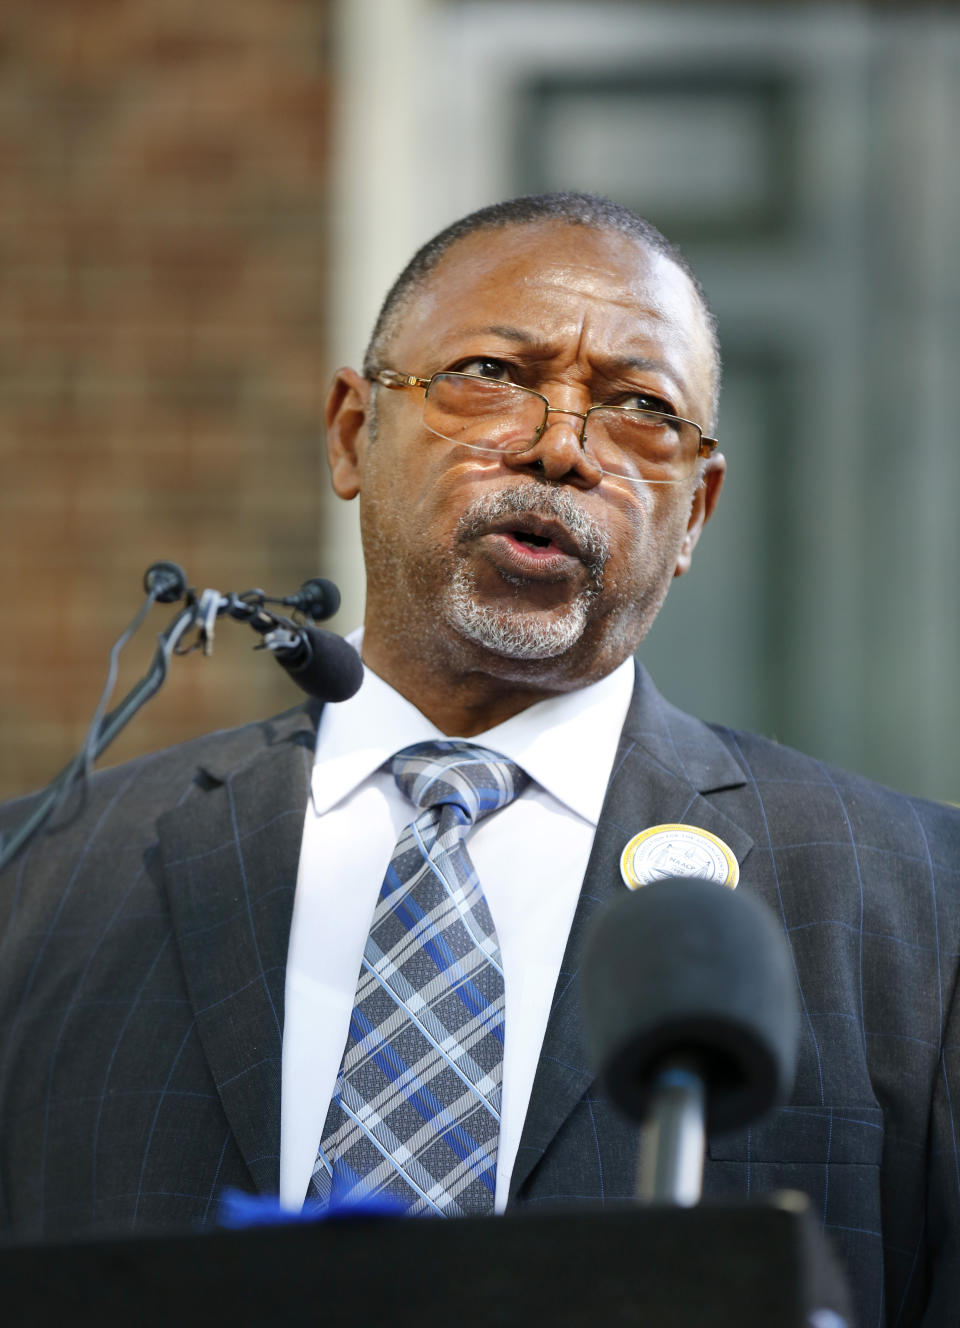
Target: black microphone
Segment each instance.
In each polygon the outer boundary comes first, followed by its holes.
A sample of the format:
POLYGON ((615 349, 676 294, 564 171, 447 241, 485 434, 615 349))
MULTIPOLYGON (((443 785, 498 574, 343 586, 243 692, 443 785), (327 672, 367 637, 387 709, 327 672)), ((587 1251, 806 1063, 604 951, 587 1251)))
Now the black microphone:
POLYGON ((358 691, 363 680, 363 665, 358 652, 341 637, 325 629, 301 627, 293 631, 279 626, 264 636, 264 643, 295 682, 309 695, 324 701, 336 702, 346 700, 358 691))
POLYGON ((721 1133, 745 1126, 788 1097, 794 1078, 798 1029, 796 982, 790 953, 782 930, 768 908, 754 896, 700 879, 676 878, 653 882, 620 899, 602 915, 588 940, 582 975, 584 1013, 601 1081, 612 1100, 627 1114, 639 1120, 657 1123, 652 1132, 674 1157, 642 1157, 644 1197, 686 1203, 698 1200, 705 1131, 721 1133), (699 1147, 699 1173, 690 1161, 699 1147))
POLYGON ((158 603, 174 603, 184 596, 187 589, 187 580, 183 569, 176 563, 169 561, 159 561, 150 565, 144 575, 144 589, 148 594, 152 594, 158 603))
POLYGON ((282 599, 281 603, 300 610, 315 622, 326 620, 335 614, 340 606, 341 598, 338 587, 331 581, 318 577, 310 579, 303 583, 299 591, 282 599))

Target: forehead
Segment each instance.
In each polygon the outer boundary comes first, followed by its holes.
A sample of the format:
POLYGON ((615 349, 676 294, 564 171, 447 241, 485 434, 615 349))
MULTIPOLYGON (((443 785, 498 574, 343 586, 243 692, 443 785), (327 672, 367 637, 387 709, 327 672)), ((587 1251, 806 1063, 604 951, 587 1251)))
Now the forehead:
POLYGON ((492 325, 517 323, 547 339, 577 336, 607 355, 617 347, 624 356, 669 341, 676 356, 712 360, 711 343, 701 302, 689 278, 674 262, 632 235, 550 220, 475 232, 454 243, 406 299, 391 341, 394 354, 421 354, 442 359, 454 340, 492 325))

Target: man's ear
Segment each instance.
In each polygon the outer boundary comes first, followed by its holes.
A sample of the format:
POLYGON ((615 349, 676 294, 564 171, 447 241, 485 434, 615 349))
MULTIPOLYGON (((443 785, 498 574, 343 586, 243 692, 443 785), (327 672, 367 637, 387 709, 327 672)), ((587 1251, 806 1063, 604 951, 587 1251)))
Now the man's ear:
POLYGON ((726 467, 724 455, 715 453, 707 459, 700 483, 694 493, 691 511, 685 535, 677 559, 674 576, 679 576, 688 571, 692 561, 693 552, 704 526, 713 513, 722 488, 726 467))
POLYGON ((364 457, 368 439, 368 425, 372 384, 351 368, 343 367, 336 372, 327 396, 325 407, 326 443, 333 489, 340 498, 349 500, 355 497, 361 490, 364 457))

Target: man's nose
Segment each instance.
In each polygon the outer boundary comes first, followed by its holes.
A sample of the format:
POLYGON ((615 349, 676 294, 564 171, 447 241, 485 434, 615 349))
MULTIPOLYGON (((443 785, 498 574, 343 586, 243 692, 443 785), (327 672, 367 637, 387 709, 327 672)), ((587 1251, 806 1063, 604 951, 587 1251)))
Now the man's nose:
POLYGON ((520 453, 504 454, 503 460, 511 469, 522 470, 535 468, 549 480, 567 482, 583 488, 595 487, 601 480, 603 473, 597 463, 582 447, 580 440, 584 419, 582 413, 551 407, 548 412, 547 421, 540 438, 529 448, 520 453))

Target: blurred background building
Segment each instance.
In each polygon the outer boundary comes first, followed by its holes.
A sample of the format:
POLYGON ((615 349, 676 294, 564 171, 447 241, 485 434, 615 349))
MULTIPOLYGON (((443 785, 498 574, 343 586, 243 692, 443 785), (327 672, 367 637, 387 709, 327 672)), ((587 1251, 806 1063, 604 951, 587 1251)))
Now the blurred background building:
MULTIPOLYGON (((960 801, 959 420, 960 416, 960 15, 915 5, 562 3, 553 0, 280 0, 8 0, 0 12, 0 529, 5 614, 0 666, 0 791, 13 794, 48 780, 78 746, 101 689, 109 646, 138 607, 143 569, 161 556, 182 562, 194 586, 287 592, 316 572, 340 581, 345 603, 333 626, 346 632, 363 613, 355 507, 327 498, 321 403, 333 367, 358 360, 385 287, 420 242, 469 208, 512 194, 573 187, 607 194, 640 210, 687 250, 719 317, 726 369, 719 432, 730 468, 723 501, 688 577, 677 583, 642 653, 668 697, 708 719, 756 729, 907 790, 960 801)), ((239 625, 223 624, 213 658, 187 657, 109 755, 110 761, 294 704, 299 694, 239 625)), ((158 608, 124 655, 121 691, 144 669, 166 613, 158 608)))

